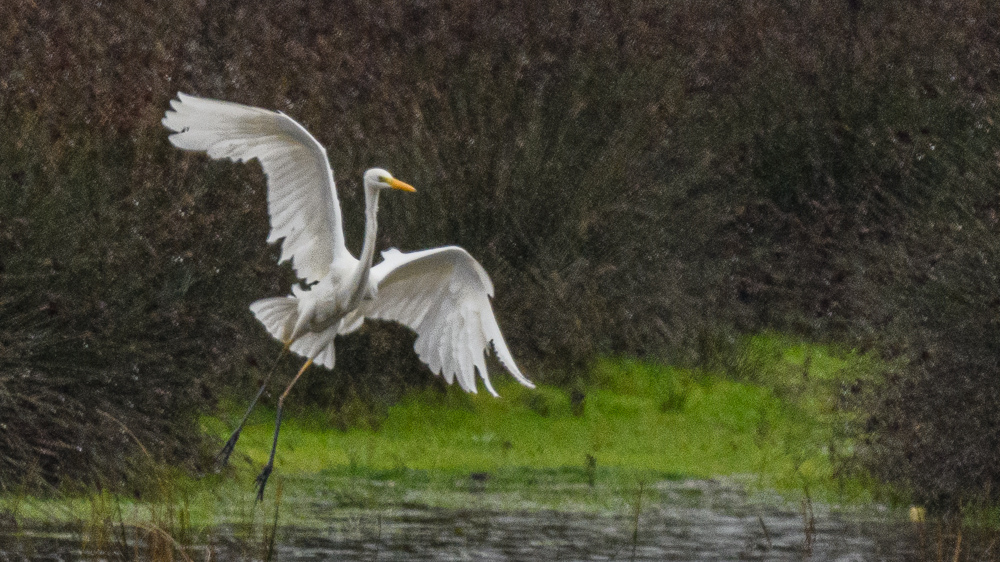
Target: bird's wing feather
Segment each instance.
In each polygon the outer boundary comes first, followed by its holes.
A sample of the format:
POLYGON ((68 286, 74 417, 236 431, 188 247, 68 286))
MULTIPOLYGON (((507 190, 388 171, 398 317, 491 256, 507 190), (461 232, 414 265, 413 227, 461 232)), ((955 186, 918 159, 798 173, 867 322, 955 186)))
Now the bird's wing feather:
POLYGON ((325 150, 299 123, 282 113, 233 103, 201 98, 178 93, 178 100, 173 100, 161 123, 174 133, 168 138, 177 148, 206 152, 210 157, 245 162, 257 157, 268 179, 268 203, 271 227, 268 243, 283 239, 280 262, 291 260, 298 275, 309 281, 317 281, 326 275, 333 260, 348 252, 344 243, 341 214, 334 181, 325 150))
POLYGON ((462 248, 451 246, 410 253, 402 253, 394 249, 382 253, 383 261, 371 269, 371 278, 377 288, 375 299, 362 305, 365 316, 397 321, 417 332, 415 351, 434 373, 443 375, 448 384, 456 380, 465 391, 476 392, 475 370, 479 372, 488 391, 497 395, 488 378, 485 357, 491 342, 499 360, 519 382, 529 387, 534 386, 518 369, 501 333, 489 300, 493 293, 493 286, 483 267, 462 248))

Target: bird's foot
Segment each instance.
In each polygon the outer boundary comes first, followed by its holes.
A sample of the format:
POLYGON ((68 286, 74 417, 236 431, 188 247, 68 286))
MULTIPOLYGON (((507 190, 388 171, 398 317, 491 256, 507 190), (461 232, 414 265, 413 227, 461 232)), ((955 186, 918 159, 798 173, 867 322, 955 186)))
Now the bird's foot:
POLYGON ((272 462, 268 462, 264 467, 256 479, 257 491, 257 501, 262 503, 264 496, 264 490, 269 477, 273 469, 273 465, 272 462))
POLYGON ((230 457, 241 434, 241 428, 233 432, 233 433, 221 450, 219 451, 215 457, 215 467, 216 473, 220 471, 227 465, 229 457, 230 457))

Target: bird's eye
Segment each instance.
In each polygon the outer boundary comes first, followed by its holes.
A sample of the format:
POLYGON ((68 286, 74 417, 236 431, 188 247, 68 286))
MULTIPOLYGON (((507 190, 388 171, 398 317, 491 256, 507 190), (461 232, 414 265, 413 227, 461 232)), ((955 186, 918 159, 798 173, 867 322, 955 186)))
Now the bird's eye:
POLYGON ((380 176, 378 180, 382 183, 388 184, 389 182, 389 178, 384 176, 380 176))

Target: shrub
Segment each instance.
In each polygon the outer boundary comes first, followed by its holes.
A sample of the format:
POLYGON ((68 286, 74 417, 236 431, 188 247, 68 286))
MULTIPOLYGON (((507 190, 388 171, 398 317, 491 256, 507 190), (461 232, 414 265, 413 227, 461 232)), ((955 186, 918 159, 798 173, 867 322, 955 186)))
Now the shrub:
MULTIPOLYGON (((220 392, 249 393, 277 350, 245 309, 253 299, 285 292, 294 279, 266 247, 265 184, 260 169, 183 154, 169 145, 159 119, 177 90, 282 110, 304 123, 328 148, 344 209, 348 243, 356 249, 362 233, 359 179, 365 167, 383 165, 419 188, 418 196, 384 201, 379 246, 409 249, 460 243, 485 264, 497 285, 495 308, 508 341, 532 379, 574 386, 579 368, 601 353, 654 355, 681 363, 714 362, 744 333, 770 329, 875 349, 908 366, 871 398, 886 408, 871 424, 872 463, 955 476, 919 482, 907 471, 883 474, 951 494, 944 480, 988 484, 992 432, 968 432, 948 445, 946 437, 976 426, 980 410, 961 405, 993 394, 991 274, 996 237, 998 17, 994 5, 976 0, 901 4, 744 2, 560 1, 545 4, 449 2, 340 2, 334 8, 306 0, 284 0, 266 5, 188 0, 161 6, 14 0, 0 7, 0 240, 0 461, 3 483, 32 465, 45 475, 128 473, 123 454, 141 441, 161 458, 189 459, 196 412, 206 412, 220 392), (918 439, 941 399, 955 415, 918 439)), ((406 331, 371 322, 362 332, 339 342, 337 376, 308 376, 295 395, 356 413, 358 399, 381 412, 407 387, 435 384, 410 351, 406 331)))

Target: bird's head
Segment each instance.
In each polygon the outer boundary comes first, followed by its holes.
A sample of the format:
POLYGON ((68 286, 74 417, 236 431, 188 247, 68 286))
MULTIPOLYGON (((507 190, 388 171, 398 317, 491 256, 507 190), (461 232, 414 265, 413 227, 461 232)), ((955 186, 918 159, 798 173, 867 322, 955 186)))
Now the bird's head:
POLYGON ((386 170, 379 168, 368 169, 364 176, 364 183, 367 188, 384 189, 390 188, 410 192, 415 192, 416 190, 413 186, 396 179, 386 170))

